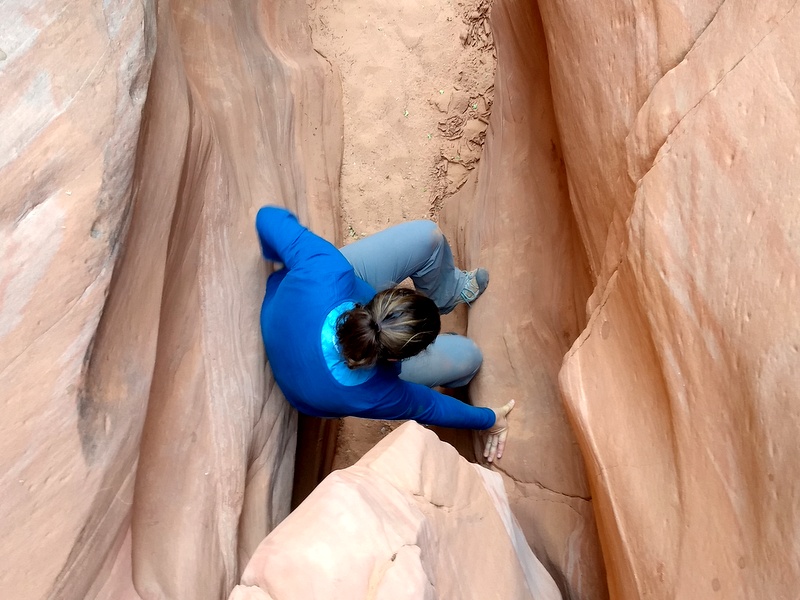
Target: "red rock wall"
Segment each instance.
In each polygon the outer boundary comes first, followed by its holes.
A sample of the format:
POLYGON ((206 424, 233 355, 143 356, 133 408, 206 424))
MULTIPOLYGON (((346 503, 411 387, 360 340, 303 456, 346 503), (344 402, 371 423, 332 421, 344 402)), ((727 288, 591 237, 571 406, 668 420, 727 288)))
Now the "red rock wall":
POLYGON ((576 523, 592 519, 553 520, 528 482, 562 492, 561 507, 591 496, 612 598, 793 597, 798 578, 796 442, 800 414, 795 388, 800 330, 796 301, 800 257, 797 159, 800 135, 796 105, 800 84, 796 29, 800 16, 793 2, 597 3, 539 0, 546 52, 535 32, 532 2, 496 1, 491 15, 498 53, 495 105, 473 194, 463 194, 458 208, 448 208, 447 224, 470 264, 486 264, 492 272, 490 291, 470 312, 469 332, 483 348, 487 359, 472 392, 476 403, 495 406, 511 395, 522 401, 512 416, 512 441, 498 469, 505 473, 511 503, 531 542, 574 597, 597 597, 600 579, 591 542, 559 552, 558 540, 575 540, 576 523), (566 244, 571 230, 554 226, 553 214, 573 213, 594 288, 586 303, 588 323, 566 354, 558 377, 561 393, 549 388, 558 350, 541 342, 562 327, 567 337, 584 326, 576 301, 588 280, 581 271, 579 255, 566 244), (574 439, 557 415, 561 398, 585 462, 589 493, 579 471, 563 467, 575 458, 574 439), (557 171, 557 153, 562 151, 570 209, 563 188, 548 187, 544 173, 557 171), (550 77, 538 77, 530 67, 546 53, 550 77), (539 116, 550 93, 556 126, 539 116), (542 148, 553 138, 555 157, 534 156, 530 148, 542 148), (573 487, 551 485, 554 476, 574 472, 573 487), (518 80, 550 82, 528 87, 518 80), (545 251, 531 240, 546 239, 545 251))
POLYGON ((492 6, 491 21, 497 55, 494 100, 490 123, 473 193, 466 192, 444 211, 443 226, 451 239, 456 240, 467 266, 486 266, 492 275, 489 290, 470 310, 468 334, 481 346, 486 360, 469 390, 474 403, 496 407, 514 397, 518 402, 512 416, 512 431, 505 455, 494 467, 504 475, 510 503, 533 549, 558 581, 565 598, 602 598, 605 594, 605 575, 583 461, 563 408, 558 389, 558 375, 563 357, 585 324, 584 305, 591 291, 590 272, 573 215, 550 89, 548 59, 543 28, 535 3, 497 0, 492 6))
MULTIPOLYGON (((554 96, 567 158, 601 149, 588 143, 600 128, 609 134, 604 150, 620 159, 607 165, 585 163, 582 170, 568 168, 583 229, 588 232, 591 217, 601 213, 591 206, 617 204, 624 219, 620 244, 606 245, 604 260, 609 276, 595 295, 589 325, 566 357, 561 376, 562 391, 588 465, 612 595, 620 598, 795 597, 800 573, 796 533, 800 524, 797 435, 800 415, 796 385, 800 342, 797 281, 800 274, 800 214, 797 201, 800 128, 796 99, 800 93, 800 45, 796 34, 800 12, 794 2, 712 2, 677 5, 656 3, 646 12, 624 7, 611 21, 625 23, 602 50, 576 22, 585 23, 585 2, 542 2, 552 59, 562 76, 554 76, 554 96), (603 199, 591 182, 626 178, 631 191, 622 203, 619 196, 603 199), (593 94, 587 105, 575 103, 577 86, 616 91, 616 100, 593 94), (602 67, 628 56, 623 78, 602 67), (578 85, 569 58, 589 68, 578 85), (553 48, 571 48, 564 57, 553 48), (578 115, 594 114, 594 122, 578 115)), ((591 253, 600 254, 601 246, 586 236, 591 253)))
POLYGON ((5 146, 0 173, 6 188, 1 216, 0 329, 0 386, 4 408, 0 532, 3 563, 0 590, 14 598, 217 598, 226 596, 258 543, 288 510, 294 453, 294 414, 287 409, 265 367, 257 317, 266 273, 257 253, 253 222, 257 208, 268 202, 287 205, 318 231, 334 240, 341 141, 341 110, 336 73, 311 49, 302 3, 159 2, 119 3, 35 3, 11 8, 4 18, 12 34, 3 36, 1 128, 5 146))

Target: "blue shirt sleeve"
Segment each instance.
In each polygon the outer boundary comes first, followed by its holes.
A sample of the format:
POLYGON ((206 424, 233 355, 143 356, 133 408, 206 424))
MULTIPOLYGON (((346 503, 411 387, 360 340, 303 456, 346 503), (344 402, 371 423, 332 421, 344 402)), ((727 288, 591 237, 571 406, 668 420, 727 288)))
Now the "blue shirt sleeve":
POLYGON ((353 268, 335 246, 310 231, 299 223, 295 215, 285 209, 266 205, 259 210, 256 219, 256 228, 264 258, 271 261, 283 263, 289 270, 318 269, 324 264, 327 271, 348 271, 353 268))
POLYGON ((493 410, 483 407, 475 407, 419 384, 398 380, 388 396, 392 398, 391 405, 385 405, 377 409, 373 409, 360 416, 371 418, 398 419, 412 419, 424 424, 455 428, 483 430, 491 428, 495 423, 495 415, 493 410))

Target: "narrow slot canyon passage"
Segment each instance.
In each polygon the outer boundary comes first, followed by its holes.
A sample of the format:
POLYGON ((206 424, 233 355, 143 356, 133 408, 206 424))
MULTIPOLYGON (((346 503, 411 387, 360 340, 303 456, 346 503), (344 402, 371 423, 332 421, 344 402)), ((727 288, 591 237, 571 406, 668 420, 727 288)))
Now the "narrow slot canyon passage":
MULTIPOLYGON (((473 332, 479 345, 485 341, 485 364, 472 386, 474 402, 495 407, 517 395, 520 406, 512 422, 510 455, 498 464, 530 542, 567 598, 605 595, 602 564, 582 462, 555 383, 562 358, 585 324, 584 306, 591 290, 585 255, 572 212, 549 86, 547 51, 537 4, 517 5, 514 17, 502 5, 497 20, 509 32, 504 50, 507 61, 499 85, 505 94, 501 118, 495 121, 495 154, 509 151, 518 154, 480 168, 495 99, 497 55, 490 16, 491 2, 480 0, 391 4, 377 0, 340 3, 317 0, 309 5, 313 48, 339 71, 343 87, 344 139, 340 193, 343 240, 346 244, 404 220, 431 218, 439 222, 465 268, 488 266, 494 275, 488 294, 468 313, 465 306, 443 319, 443 331, 473 332), (567 539, 577 535, 583 547, 577 570, 563 562, 567 539), (533 467, 524 456, 534 448, 541 457, 533 467), (533 287, 512 280, 521 277, 542 282, 533 287), (530 436, 538 438, 531 447, 519 443, 530 436), (487 245, 495 245, 500 251, 485 253, 487 245), (530 295, 520 297, 520 289, 530 290, 530 295)), ((401 423, 347 418, 336 424, 301 418, 293 504, 297 505, 329 471, 350 466, 401 423)), ((454 445, 467 460, 475 461, 479 438, 471 432, 434 428, 441 439, 454 445)), ((467 390, 456 391, 465 401, 467 390)))
POLYGON ((393 600, 397 599, 660 600, 794 598, 800 576, 800 405, 796 383, 800 365, 800 169, 800 4, 796 0, 594 3, 583 0, 147 0, 8 2, 0 30, 0 183, 0 490, 0 589, 7 598, 83 600, 393 600), (476 433, 396 422, 302 417, 283 395, 299 378, 277 380, 283 355, 266 337, 295 342, 291 319, 263 320, 266 282, 279 267, 258 216, 266 204, 300 237, 306 228, 341 248, 394 224, 420 219, 436 220, 463 268, 484 267, 492 274, 488 290, 469 308, 461 306, 443 320, 443 329, 468 335, 485 359, 469 388, 452 394, 481 408, 516 400, 503 459, 484 465, 476 433))
MULTIPOLYGON (((317 0, 308 5, 313 47, 339 70, 343 87, 344 145, 340 191, 343 241, 347 244, 405 220, 437 219, 445 201, 461 189, 480 158, 492 104, 495 66, 494 49, 488 18, 491 3, 486 0, 444 1, 426 0, 396 4, 378 0, 345 1, 317 0)), ((352 465, 379 440, 399 426, 399 422, 343 418, 338 432, 335 457, 322 460, 338 469, 352 465)), ((444 321, 445 330, 463 331, 466 311, 460 309, 444 321)), ((467 435, 454 431, 449 434, 459 439, 464 452, 472 454, 467 435)), ((478 265, 462 265, 468 269, 478 265)))

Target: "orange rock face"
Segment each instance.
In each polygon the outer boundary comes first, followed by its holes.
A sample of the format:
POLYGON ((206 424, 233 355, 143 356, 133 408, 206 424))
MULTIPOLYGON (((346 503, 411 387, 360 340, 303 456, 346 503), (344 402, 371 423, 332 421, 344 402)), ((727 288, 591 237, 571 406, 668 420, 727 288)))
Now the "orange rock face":
POLYGON ((795 99, 800 93, 797 30, 800 12, 792 2, 629 5, 539 0, 550 73, 537 88, 529 85, 543 52, 526 2, 494 2, 492 20, 498 52, 498 76, 486 150, 472 193, 446 219, 470 264, 484 263, 492 272, 491 290, 470 312, 469 330, 487 357, 472 396, 478 403, 492 406, 524 393, 512 419, 512 440, 498 468, 505 474, 510 500, 532 544, 574 597, 597 597, 600 580, 591 543, 557 552, 558 542, 588 537, 575 525, 592 519, 552 520, 530 487, 561 492, 560 505, 592 497, 612 598, 794 597, 798 578, 798 490, 796 437, 800 420, 794 383, 800 360, 800 319, 796 310, 800 213, 797 208, 799 131, 795 99), (566 340, 584 325, 575 306, 587 286, 578 255, 565 243, 573 234, 553 222, 573 213, 595 288, 587 300, 588 324, 567 354, 557 379, 587 467, 588 489, 579 467, 564 467, 572 437, 559 416, 554 380, 560 349, 543 343, 563 330, 566 340), (559 150, 563 153, 570 207, 562 188, 555 190, 559 150), (551 93, 557 133, 552 123, 544 98, 551 93), (550 157, 540 150, 548 139, 557 141, 550 157))
POLYGON ((500 477, 461 458, 451 446, 439 441, 435 434, 410 421, 391 433, 354 466, 332 473, 256 550, 230 600, 269 598, 384 599, 462 599, 501 598, 555 600, 562 598, 554 581, 530 550, 508 506, 500 477))
POLYGON ((700 2, 683 8, 660 6, 646 16, 626 12, 612 17, 612 22, 636 24, 611 33, 614 50, 598 51, 589 31, 563 27, 563 20, 586 10, 585 3, 541 3, 555 46, 568 49, 553 78, 557 110, 568 164, 582 156, 584 169, 569 172, 583 232, 606 222, 617 210, 624 218, 619 245, 585 237, 590 254, 602 257, 589 325, 565 359, 560 381, 590 473, 612 596, 620 598, 795 597, 800 579, 798 445, 797 369, 800 364, 800 314, 797 309, 800 257, 797 156, 800 151, 800 121, 795 100, 800 94, 800 45, 796 34, 800 11, 794 2, 700 2), (604 198, 594 181, 625 181, 630 193, 604 198), (579 89, 606 90, 606 94, 587 94, 589 106, 575 102, 579 89), (619 57, 620 78, 602 69, 613 56, 619 57), (603 129, 605 160, 588 156, 601 150, 593 139, 603 129), (580 84, 570 72, 569 59, 583 64, 580 84))
POLYGON ((800 574, 799 379, 800 157, 800 9, 792 0, 618 3, 571 0, 495 0, 490 21, 498 62, 491 119, 479 168, 441 220, 465 262, 492 271, 490 290, 470 310, 469 334, 484 348, 485 364, 471 391, 475 403, 496 406, 516 397, 510 442, 499 465, 510 506, 541 566, 522 543, 495 476, 462 461, 418 426, 407 425, 354 469, 334 475, 275 534, 260 542, 288 513, 297 422, 266 368, 257 319, 266 273, 256 248, 252 222, 257 208, 268 202, 288 206, 316 231, 336 242, 342 115, 336 70, 310 47, 304 2, 80 1, 66 3, 16 2, 5 8, 0 33, 0 376, 0 591, 9 598, 207 599, 231 598, 269 598, 274 586, 319 585, 324 597, 377 597, 434 597, 433 585, 453 597, 556 598, 555 580, 566 598, 795 598, 800 574), (329 549, 342 538, 341 526, 370 553, 357 565, 329 549), (321 575, 309 584, 305 570, 322 554, 321 575), (292 567, 300 574, 295 581, 274 574, 292 567), (352 588, 332 583, 345 572, 352 588))
POLYGON ((221 598, 238 582, 241 567, 264 536, 288 511, 293 464, 295 419, 265 371, 258 316, 266 272, 258 253, 252 224, 257 208, 268 202, 290 206, 319 232, 335 240, 341 111, 334 70, 312 50, 304 22, 305 3, 197 3, 151 2, 16 3, 5 15, 0 52, 3 203, 0 207, 0 401, 3 407, 0 533, 0 590, 13 598, 221 598))

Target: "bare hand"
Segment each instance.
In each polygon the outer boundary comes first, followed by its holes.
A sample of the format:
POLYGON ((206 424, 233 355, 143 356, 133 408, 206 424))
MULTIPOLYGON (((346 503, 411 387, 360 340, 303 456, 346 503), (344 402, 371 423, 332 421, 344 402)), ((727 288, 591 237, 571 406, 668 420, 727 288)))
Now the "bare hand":
POLYGON ((484 450, 484 458, 487 458, 488 462, 492 462, 495 458, 500 459, 503 453, 508 431, 507 415, 511 412, 515 404, 515 400, 512 400, 502 407, 497 409, 492 409, 495 413, 496 420, 494 425, 489 429, 484 450))

